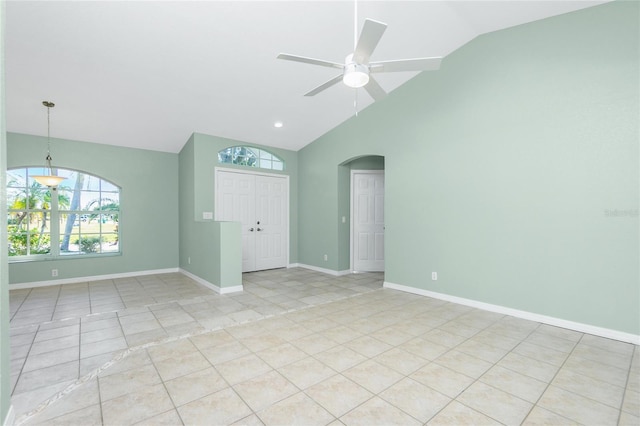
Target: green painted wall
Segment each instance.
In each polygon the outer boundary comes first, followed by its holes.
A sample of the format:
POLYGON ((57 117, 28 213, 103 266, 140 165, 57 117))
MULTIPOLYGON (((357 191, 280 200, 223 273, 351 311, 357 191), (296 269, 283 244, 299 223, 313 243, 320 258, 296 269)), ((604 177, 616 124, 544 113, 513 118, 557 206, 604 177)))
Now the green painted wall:
MULTIPOLYGON (((0 424, 4 425, 11 403, 10 397, 11 393, 10 386, 10 352, 9 329, 9 300, 7 258, 7 244, 0 244, 0 424)), ((6 142, 5 99, 5 88, 4 81, 5 71, 4 60, 5 2, 0 2, 0 201, 0 217, 6 217, 6 142)), ((7 237, 6 227, 2 226, 0 230, 0 241, 5 242, 7 237)))
POLYGON ((179 228, 180 267, 212 284, 222 287, 242 286, 242 256, 240 241, 240 229, 239 224, 203 221, 201 211, 197 219, 195 213, 196 195, 195 197, 196 179, 195 133, 189 139, 182 149, 179 155, 179 228))
MULTIPOLYGON (((59 269, 59 279, 173 268, 178 267, 178 226, 178 179, 178 156, 174 154, 52 138, 52 153, 54 166, 85 171, 111 181, 121 187, 120 241, 122 252, 121 256, 104 257, 68 258, 57 260, 15 263, 9 264, 9 278, 11 283, 46 281, 51 279, 51 268, 59 269)), ((46 138, 8 132, 8 167, 41 165, 46 155, 46 138)))
POLYGON ((183 147, 179 155, 179 250, 180 256, 179 263, 180 267, 204 279, 206 273, 205 264, 205 254, 202 242, 200 240, 201 236, 197 234, 194 223, 195 213, 194 214, 195 200, 195 162, 194 135, 192 135, 183 147))
POLYGON ((351 161, 347 164, 351 170, 384 170, 384 157, 371 155, 358 158, 351 161))
POLYGON ((216 226, 217 235, 214 241, 217 242, 217 250, 219 253, 219 262, 220 266, 218 270, 217 283, 219 287, 237 287, 242 286, 242 253, 241 224, 238 222, 215 222, 216 226))
POLYGON ((299 240, 300 263, 340 270, 341 225, 340 164, 352 158, 372 154, 385 156, 386 200, 386 281, 635 334, 640 334, 639 244, 638 205, 639 184, 638 149, 639 83, 638 2, 615 2, 481 36, 446 58, 439 72, 421 74, 383 99, 300 151, 299 240), (430 271, 438 271, 439 281, 430 281, 430 271), (321 261, 326 252, 330 261, 321 261))

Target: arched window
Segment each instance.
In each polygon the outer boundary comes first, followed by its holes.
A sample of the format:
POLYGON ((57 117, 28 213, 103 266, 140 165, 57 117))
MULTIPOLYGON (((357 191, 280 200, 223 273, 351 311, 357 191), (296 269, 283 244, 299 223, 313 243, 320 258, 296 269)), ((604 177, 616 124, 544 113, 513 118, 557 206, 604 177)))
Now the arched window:
POLYGON ((7 227, 9 260, 31 260, 82 255, 95 255, 116 254, 120 252, 119 220, 120 216, 120 188, 102 178, 75 170, 57 169, 57 175, 67 177, 56 189, 51 189, 36 182, 31 176, 44 174, 43 167, 22 167, 7 170, 7 227))
POLYGON ((284 163, 282 159, 271 153, 265 150, 246 146, 234 146, 222 150, 218 152, 218 161, 221 163, 247 166, 280 171, 284 170, 284 163))

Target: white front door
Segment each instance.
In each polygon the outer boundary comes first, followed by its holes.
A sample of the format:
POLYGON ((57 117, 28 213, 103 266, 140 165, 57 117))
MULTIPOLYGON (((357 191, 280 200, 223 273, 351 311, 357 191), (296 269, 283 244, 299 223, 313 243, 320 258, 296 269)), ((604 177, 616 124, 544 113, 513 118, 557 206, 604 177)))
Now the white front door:
POLYGON ((243 272, 283 267, 287 267, 288 257, 288 178, 283 176, 272 176, 221 170, 216 169, 216 221, 235 221, 241 223, 241 228, 243 260, 242 262, 243 272))
POLYGON ((384 171, 363 171, 352 171, 352 270, 357 271, 384 271, 384 171))

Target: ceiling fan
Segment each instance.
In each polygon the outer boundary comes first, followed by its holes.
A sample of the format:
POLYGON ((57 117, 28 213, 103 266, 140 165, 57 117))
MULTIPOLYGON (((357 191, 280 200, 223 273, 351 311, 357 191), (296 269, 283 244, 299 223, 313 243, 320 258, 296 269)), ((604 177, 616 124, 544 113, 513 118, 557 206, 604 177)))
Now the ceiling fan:
POLYGON ((380 100, 387 94, 371 74, 386 72, 437 70, 443 57, 412 58, 408 59, 370 62, 370 57, 388 26, 384 23, 369 19, 366 19, 360 36, 355 43, 354 52, 346 57, 344 63, 340 63, 301 56, 282 53, 276 57, 280 59, 340 69, 342 73, 308 92, 304 96, 313 96, 327 89, 342 80, 345 85, 354 88, 363 87, 375 101, 380 100))

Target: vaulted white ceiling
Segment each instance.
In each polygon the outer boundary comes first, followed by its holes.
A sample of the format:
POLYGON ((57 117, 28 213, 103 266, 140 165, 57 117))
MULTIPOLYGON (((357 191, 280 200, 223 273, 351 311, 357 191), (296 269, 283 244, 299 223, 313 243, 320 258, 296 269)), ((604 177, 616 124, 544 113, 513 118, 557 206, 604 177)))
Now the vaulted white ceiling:
MULTIPOLYGON (((313 97, 303 97, 305 93, 337 74, 336 70, 275 59, 282 52, 341 62, 353 50, 354 28, 354 1, 139 1, 7 1, 6 6, 6 118, 8 131, 46 136, 46 109, 40 102, 47 99, 57 104, 51 112, 51 136, 55 137, 178 153, 193 131, 296 151, 354 115, 355 90, 339 84, 313 97), (272 125, 279 120, 285 124, 279 130, 272 125)), ((436 56, 446 56, 481 34, 599 4, 605 1, 375 1, 358 3, 358 33, 366 17, 389 24, 371 59, 380 60, 436 56)), ((389 92, 415 76, 416 72, 375 75, 381 86, 389 92)), ((361 88, 356 98, 359 111, 373 102, 361 88)))

